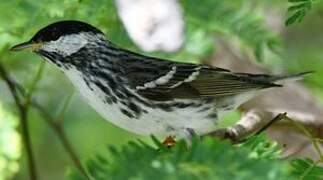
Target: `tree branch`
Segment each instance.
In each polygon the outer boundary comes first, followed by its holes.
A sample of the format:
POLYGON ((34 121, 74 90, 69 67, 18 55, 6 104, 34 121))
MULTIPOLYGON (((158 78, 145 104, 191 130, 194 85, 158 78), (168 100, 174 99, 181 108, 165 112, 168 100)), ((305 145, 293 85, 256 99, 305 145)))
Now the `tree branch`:
MULTIPOLYGON (((78 156, 75 152, 64 131, 62 125, 61 121, 58 121, 54 118, 36 101, 31 98, 31 91, 33 91, 35 84, 33 83, 29 92, 24 89, 23 86, 11 79, 9 74, 0 62, 0 75, 4 80, 8 86, 16 103, 19 110, 23 112, 26 110, 25 105, 29 105, 35 108, 42 116, 45 121, 49 126, 55 132, 63 147, 72 161, 76 167, 86 178, 90 179, 82 165, 80 160, 78 156), (23 105, 19 97, 19 93, 26 99, 26 103, 23 105)), ((28 126, 24 126, 23 137, 28 136, 28 140, 26 142, 25 140, 28 154, 30 174, 30 178, 33 180, 37 180, 35 165, 32 154, 30 141, 28 129, 28 126), (25 133, 27 129, 27 134, 25 133)), ((37 74, 35 79, 40 80, 40 74, 42 70, 40 69, 37 74)), ((25 118, 24 122, 27 121, 27 114, 22 114, 21 117, 25 118)), ((58 118, 62 118, 64 112, 61 112, 58 118)), ((65 112, 66 107, 62 108, 65 112)))
POLYGON ((19 97, 14 81, 12 80, 2 64, 0 64, 0 75, 7 85, 13 97, 20 114, 20 123, 22 127, 22 135, 24 144, 26 148, 30 178, 32 180, 37 180, 37 175, 36 164, 34 159, 31 141, 28 124, 28 107, 27 105, 22 103, 21 99, 19 97))
POLYGON ((37 102, 33 100, 32 99, 30 103, 43 117, 43 118, 48 125, 52 128, 60 140, 63 147, 70 157, 74 164, 78 169, 85 177, 89 178, 79 159, 67 137, 61 125, 61 123, 56 123, 57 121, 37 102))
POLYGON ((253 135, 257 135, 264 131, 265 130, 271 125, 276 122, 285 118, 286 114, 287 113, 283 113, 279 114, 273 118, 270 117, 272 117, 272 113, 263 111, 259 111, 253 110, 254 111, 250 111, 243 116, 236 124, 230 127, 225 128, 216 130, 206 135, 207 136, 212 136, 217 137, 221 139, 227 139, 231 141, 233 143, 238 143, 246 140, 249 136, 253 135))

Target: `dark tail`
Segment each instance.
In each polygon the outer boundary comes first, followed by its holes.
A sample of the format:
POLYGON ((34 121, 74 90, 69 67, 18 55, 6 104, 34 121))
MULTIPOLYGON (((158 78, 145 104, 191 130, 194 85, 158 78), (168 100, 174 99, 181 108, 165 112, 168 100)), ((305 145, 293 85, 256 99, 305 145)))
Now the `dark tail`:
POLYGON ((305 72, 298 73, 287 75, 277 75, 269 76, 267 80, 274 83, 274 82, 287 81, 295 81, 303 79, 303 77, 309 74, 315 73, 312 71, 307 71, 305 72))
POLYGON ((272 87, 279 87, 283 86, 280 84, 276 84, 276 83, 280 83, 284 81, 299 80, 303 78, 306 75, 313 73, 313 71, 305 71, 307 72, 295 73, 297 74, 283 75, 276 75, 258 74, 252 74, 242 73, 238 73, 236 74, 240 77, 246 78, 247 80, 257 84, 263 84, 265 88, 272 87))

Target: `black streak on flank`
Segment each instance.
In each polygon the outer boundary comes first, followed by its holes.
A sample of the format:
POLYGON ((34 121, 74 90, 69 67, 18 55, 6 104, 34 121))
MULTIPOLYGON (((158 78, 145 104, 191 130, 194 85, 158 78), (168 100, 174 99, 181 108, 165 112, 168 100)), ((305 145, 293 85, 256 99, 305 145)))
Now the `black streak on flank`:
POLYGON ((173 111, 172 106, 168 104, 164 104, 160 103, 162 104, 156 104, 157 107, 165 111, 169 112, 173 111))
POLYGON ((142 112, 140 107, 138 107, 135 103, 131 102, 128 104, 128 108, 133 111, 136 115, 137 117, 141 115, 141 111, 142 112))
POLYGON ((118 99, 112 94, 111 93, 110 89, 107 87, 103 85, 99 82, 94 82, 97 87, 103 92, 104 92, 107 97, 106 96, 106 101, 108 104, 117 103, 118 99))
POLYGON ((130 118, 135 118, 135 116, 130 112, 124 109, 120 109, 121 112, 125 115, 130 118))
POLYGON ((183 109, 194 105, 193 103, 175 103, 171 105, 174 107, 183 109))
POLYGON ((210 114, 206 117, 213 119, 217 119, 218 117, 217 113, 212 113, 210 114))
POLYGON ((112 101, 110 97, 108 96, 107 96, 104 101, 104 103, 110 104, 111 106, 112 102, 112 101))
POLYGON ((113 103, 117 103, 118 100, 117 99, 115 96, 111 95, 110 97, 113 103))
POLYGON ((84 80, 86 84, 92 92, 93 91, 94 91, 93 87, 92 87, 90 82, 87 78, 83 77, 83 81, 84 80))
POLYGON ((203 112, 207 111, 211 109, 211 107, 207 106, 208 107, 203 107, 203 108, 197 111, 198 112, 203 112))
POLYGON ((124 93, 119 91, 120 90, 117 90, 114 92, 117 97, 121 99, 127 99, 128 98, 124 93))
POLYGON ((110 96, 111 94, 110 89, 107 87, 106 87, 99 82, 94 82, 97 87, 106 94, 110 96))

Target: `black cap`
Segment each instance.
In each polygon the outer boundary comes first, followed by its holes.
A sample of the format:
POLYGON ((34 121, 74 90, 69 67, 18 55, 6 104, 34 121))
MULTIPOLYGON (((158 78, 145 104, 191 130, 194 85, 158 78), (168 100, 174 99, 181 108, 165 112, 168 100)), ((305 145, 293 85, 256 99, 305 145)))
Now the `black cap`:
POLYGON ((73 20, 64 20, 66 21, 61 21, 53 23, 47 26, 40 30, 35 34, 31 40, 31 41, 40 42, 45 42, 57 40, 59 37, 71 34, 77 34, 83 32, 90 32, 103 34, 101 31, 91 25, 84 22, 73 20))

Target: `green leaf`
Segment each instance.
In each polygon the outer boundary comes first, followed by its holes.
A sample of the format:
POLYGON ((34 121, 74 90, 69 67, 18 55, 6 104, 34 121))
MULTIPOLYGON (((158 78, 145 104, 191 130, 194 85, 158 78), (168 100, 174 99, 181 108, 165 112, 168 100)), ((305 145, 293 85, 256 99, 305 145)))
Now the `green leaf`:
POLYGON ((302 11, 298 11, 295 13, 286 20, 285 25, 288 26, 295 23, 296 22, 297 22, 301 21, 304 16, 304 13, 302 11))
POLYGON ((11 178, 19 169, 19 163, 18 161, 21 155, 21 146, 20 137, 16 129, 18 125, 18 120, 14 115, 7 111, 2 107, 1 102, 0 103, 0 179, 11 179, 11 178))
POLYGON ((308 3, 306 2, 304 3, 303 3, 291 6, 288 8, 288 12, 290 12, 303 9, 303 8, 308 6, 308 3))
POLYGON ((304 18, 308 11, 312 8, 312 3, 313 5, 314 0, 289 0, 289 1, 291 4, 288 9, 287 11, 290 15, 289 16, 285 22, 285 25, 288 26, 293 24, 297 22, 302 22, 304 18))
POLYGON ((296 159, 291 162, 293 169, 293 173, 301 179, 307 180, 308 179, 323 179, 323 167, 319 166, 318 163, 314 163, 311 159, 307 158, 303 158, 305 159, 296 159))

